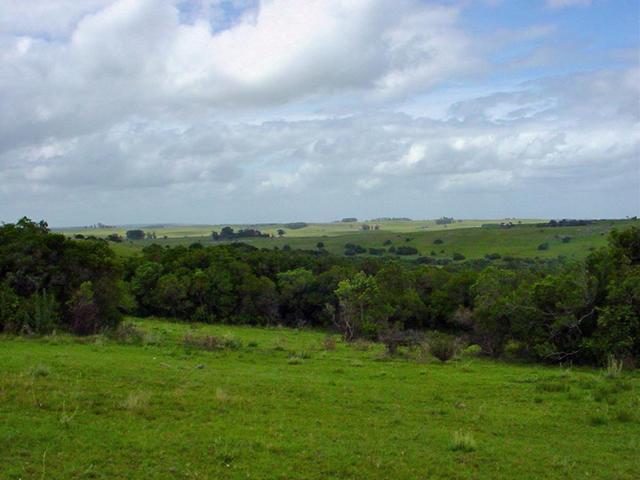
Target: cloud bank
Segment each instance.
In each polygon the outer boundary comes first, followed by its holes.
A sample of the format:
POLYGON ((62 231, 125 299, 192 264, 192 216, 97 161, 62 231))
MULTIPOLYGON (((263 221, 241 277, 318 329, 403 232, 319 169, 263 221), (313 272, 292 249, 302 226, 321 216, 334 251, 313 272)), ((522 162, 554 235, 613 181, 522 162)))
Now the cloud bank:
POLYGON ((380 0, 236 1, 97 0, 86 2, 53 1, 32 3, 36 15, 27 15, 24 2, 10 1, 0 8, 0 162, 0 219, 11 221, 24 214, 62 224, 159 221, 234 222, 306 219, 328 220, 351 212, 360 216, 407 215, 426 217, 449 213, 459 216, 600 216, 632 214, 638 210, 640 138, 640 68, 632 63, 572 72, 552 72, 499 82, 508 66, 486 54, 514 42, 530 42, 553 34, 554 28, 532 27, 493 37, 472 31, 464 22, 464 7, 408 0, 389 2, 380 0), (441 104, 439 115, 429 113, 434 104, 441 104))

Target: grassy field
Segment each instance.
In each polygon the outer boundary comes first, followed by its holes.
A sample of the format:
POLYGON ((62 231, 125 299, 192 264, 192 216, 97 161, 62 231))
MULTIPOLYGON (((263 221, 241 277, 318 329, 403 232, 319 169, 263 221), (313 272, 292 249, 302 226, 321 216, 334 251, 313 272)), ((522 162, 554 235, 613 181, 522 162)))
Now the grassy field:
MULTIPOLYGON (((421 231, 426 230, 433 231, 477 227, 489 223, 501 223, 497 220, 457 220, 453 223, 448 225, 438 225, 435 220, 396 221, 365 222, 367 221, 353 222, 308 223, 306 227, 295 229, 288 228, 283 224, 276 223, 268 224, 237 224, 231 225, 235 230, 253 228, 272 235, 277 235, 278 229, 285 229, 287 238, 335 236, 358 233, 362 231, 362 225, 366 223, 371 226, 378 225, 379 229, 386 232, 401 233, 421 231)), ((171 239, 184 239, 209 237, 212 231, 220 231, 225 225, 184 225, 144 226, 136 227, 146 231, 155 232, 160 239, 165 236, 171 239)), ((111 228, 65 228, 57 230, 69 235, 80 234, 102 237, 115 233, 124 236, 125 232, 133 227, 115 227, 111 228)), ((530 224, 546 221, 535 219, 513 219, 514 223, 530 224)))
POLYGON ((640 372, 625 372, 618 378, 607 378, 601 370, 569 369, 492 362, 469 355, 445 364, 412 351, 393 359, 385 358, 379 345, 347 345, 338 341, 334 350, 321 332, 218 326, 194 326, 151 320, 134 320, 146 332, 140 344, 124 344, 98 336, 80 340, 62 335, 35 339, 0 337, 0 479, 129 479, 208 479, 492 479, 501 478, 538 479, 638 479, 640 475, 640 372), (225 339, 227 347, 213 352, 184 346, 183 337, 189 332, 198 338, 210 333, 225 339))
MULTIPOLYGON (((447 226, 437 225, 432 221, 418 222, 379 222, 380 229, 375 231, 363 231, 360 224, 313 224, 301 229, 287 229, 284 238, 268 238, 242 239, 243 242, 262 248, 282 247, 287 245, 295 249, 315 249, 320 241, 329 252, 340 255, 344 253, 344 246, 348 243, 358 244, 366 248, 383 248, 411 246, 417 249, 421 255, 436 258, 452 258, 454 253, 459 253, 470 259, 481 258, 488 254, 498 253, 502 256, 554 258, 560 255, 577 259, 584 258, 592 249, 606 245, 608 232, 613 228, 623 229, 631 225, 640 225, 639 220, 600 221, 586 226, 542 228, 536 226, 533 220, 522 220, 522 224, 510 229, 492 228, 482 228, 481 225, 496 222, 488 220, 468 220, 447 226), (549 247, 546 251, 537 248, 545 242, 549 247), (564 237, 569 237, 569 242, 563 242, 564 237), (433 243, 440 240, 441 244, 433 243)), ((211 230, 220 230, 219 226, 197 227, 175 227, 154 230, 159 238, 155 240, 145 240, 112 244, 115 251, 121 255, 129 255, 141 250, 146 245, 153 243, 164 245, 188 245, 196 241, 205 245, 216 244, 210 237, 211 230)), ((80 233, 104 236, 110 233, 125 234, 123 229, 108 230, 64 231, 70 235, 80 233)), ((257 227, 268 233, 275 233, 279 226, 257 227)), ((410 256, 405 258, 414 259, 418 256, 410 256)))

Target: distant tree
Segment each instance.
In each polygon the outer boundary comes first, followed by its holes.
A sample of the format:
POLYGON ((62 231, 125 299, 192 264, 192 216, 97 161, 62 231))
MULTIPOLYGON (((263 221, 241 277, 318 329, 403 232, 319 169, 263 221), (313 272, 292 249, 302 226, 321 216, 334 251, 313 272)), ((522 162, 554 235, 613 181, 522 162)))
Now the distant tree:
POLYGON ((110 234, 107 236, 107 240, 114 242, 119 243, 123 241, 122 237, 118 234, 116 233, 112 233, 114 234, 110 234))
POLYGON ((126 238, 129 240, 141 240, 145 238, 145 233, 143 230, 137 229, 133 229, 135 230, 130 230, 126 231, 126 238))
POLYGON ((231 226, 226 226, 221 229, 221 231, 219 237, 222 239, 226 239, 233 238, 234 234, 234 230, 231 226))
POLYGON ((278 228, 277 233, 279 237, 283 237, 285 234, 286 233, 285 230, 281 229, 279 229, 278 228))
POLYGON ((324 242, 321 241, 316 244, 317 249, 323 249, 325 247, 324 242))
POLYGON ((291 223, 283 224, 285 225, 283 226, 289 229, 299 229, 304 228, 308 226, 308 224, 304 222, 295 222, 291 223))
POLYGON ((367 251, 365 248, 360 245, 350 243, 346 243, 348 244, 345 244, 345 250, 344 254, 347 256, 352 256, 366 253, 367 251))
POLYGON ((396 248, 395 253, 399 255, 416 255, 419 253, 417 249, 413 247, 407 246, 401 246, 396 248))
POLYGON ((346 217, 341 220, 342 223, 354 223, 358 221, 358 219, 354 217, 346 217))

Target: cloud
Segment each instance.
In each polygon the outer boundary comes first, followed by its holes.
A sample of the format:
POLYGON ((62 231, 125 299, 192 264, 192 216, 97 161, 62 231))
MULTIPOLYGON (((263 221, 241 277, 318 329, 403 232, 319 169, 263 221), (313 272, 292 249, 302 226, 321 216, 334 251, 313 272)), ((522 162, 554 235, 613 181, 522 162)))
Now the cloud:
MULTIPOLYGON (((521 85, 518 91, 497 93, 453 105, 451 118, 438 120, 382 112, 305 120, 231 124, 203 116, 185 126, 167 126, 164 121, 126 121, 97 133, 81 135, 69 140, 47 140, 34 145, 13 149, 0 156, 3 212, 19 215, 24 206, 48 201, 52 195, 79 195, 87 204, 102 205, 101 198, 116 212, 126 202, 136 203, 136 216, 161 216, 180 205, 199 221, 212 214, 207 205, 233 205, 232 211, 250 220, 252 213, 264 221, 273 220, 281 211, 293 216, 331 218, 330 214, 348 206, 371 215, 386 208, 380 201, 392 199, 399 210, 412 210, 428 197, 427 211, 436 216, 445 205, 446 195, 457 195, 458 200, 448 200, 451 209, 469 195, 515 194, 526 190, 530 198, 541 195, 539 215, 565 194, 587 191, 616 195, 637 193, 640 146, 640 112, 628 107, 638 96, 635 69, 616 72, 602 72, 547 79, 521 85), (137 203, 132 198, 156 198, 156 204, 137 203), (519 115, 531 105, 546 105, 519 115), (498 116, 494 115, 499 105, 506 105, 498 116)), ((582 205, 564 201, 563 205, 578 213, 582 205)))
POLYGON ((495 192, 512 186, 514 182, 514 173, 510 171, 498 170, 483 170, 485 171, 447 175, 438 182, 437 190, 444 191, 482 191, 482 190, 495 192))
MULTIPOLYGON (((67 12, 59 17, 63 26, 54 30, 67 33, 50 41, 35 33, 46 18, 0 37, 0 46, 4 47, 0 65, 0 88, 5 92, 0 121, 0 147, 40 140, 52 135, 59 137, 104 128, 129 116, 188 115, 196 109, 263 108, 313 96, 351 92, 381 98, 391 98, 429 89, 448 80, 477 73, 484 65, 474 54, 473 42, 456 26, 457 9, 422 4, 416 0, 400 0, 392 4, 381 0, 311 0, 303 2, 270 0, 247 12, 234 23, 219 30, 205 18, 197 17, 183 24, 179 6, 168 0, 120 0, 107 4, 96 1, 83 8, 70 6, 68 2, 36 3, 43 12, 67 12)), ((26 17, 22 2, 3 6, 7 25, 12 19, 26 17)))
POLYGON ((332 219, 345 209, 358 216, 498 215, 519 204, 519 214, 546 216, 549 209, 566 208, 569 216, 593 216, 598 212, 637 211, 638 161, 640 154, 640 70, 635 59, 590 71, 495 81, 494 75, 550 66, 563 55, 542 44, 537 51, 518 47, 529 42, 546 42, 561 31, 552 24, 536 22, 518 29, 503 28, 490 38, 464 29, 463 10, 417 0, 311 0, 303 2, 288 0, 133 0, 72 2, 59 0, 29 2, 37 14, 28 16, 23 2, 8 0, 0 12, 0 219, 10 221, 26 214, 57 223, 167 221, 272 221, 279 218, 332 219), (518 50, 496 70, 487 51, 499 51, 506 43, 518 50), (590 191, 596 201, 583 198, 590 191))
POLYGON ((368 178, 362 178, 357 180, 356 185, 357 189, 361 191, 365 191, 374 189, 381 184, 381 179, 376 177, 370 177, 368 178))
POLYGON ((259 190, 286 190, 298 192, 306 188, 315 175, 322 170, 322 165, 309 163, 302 164, 295 172, 288 172, 276 171, 268 173, 267 179, 261 182, 259 186, 259 190))

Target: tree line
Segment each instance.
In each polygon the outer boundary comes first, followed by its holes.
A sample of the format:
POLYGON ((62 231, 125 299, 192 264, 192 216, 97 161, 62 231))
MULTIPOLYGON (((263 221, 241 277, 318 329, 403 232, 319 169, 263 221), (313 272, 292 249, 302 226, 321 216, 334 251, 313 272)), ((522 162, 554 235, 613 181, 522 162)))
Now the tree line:
POLYGON ((438 331, 460 337, 479 346, 486 355, 500 357, 507 349, 523 358, 548 362, 600 363, 610 355, 629 360, 640 357, 640 228, 611 233, 608 247, 592 252, 586 260, 578 262, 515 261, 492 267, 489 261, 467 261, 443 266, 405 263, 387 258, 338 257, 321 249, 313 251, 262 249, 239 243, 203 247, 198 242, 189 246, 163 247, 156 244, 145 247, 140 255, 122 259, 115 256, 104 240, 74 240, 49 232, 46 223, 24 220, 0 227, 0 329, 10 332, 45 333, 58 328, 85 335, 116 326, 124 313, 142 316, 164 316, 189 321, 330 328, 339 330, 347 340, 363 337, 389 342, 404 342, 410 332, 438 331))

